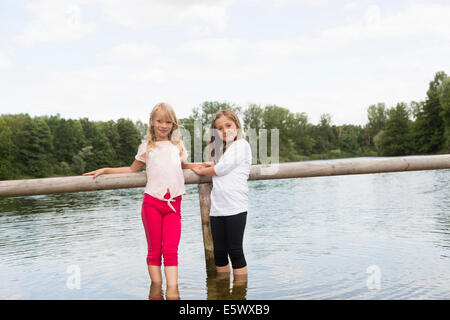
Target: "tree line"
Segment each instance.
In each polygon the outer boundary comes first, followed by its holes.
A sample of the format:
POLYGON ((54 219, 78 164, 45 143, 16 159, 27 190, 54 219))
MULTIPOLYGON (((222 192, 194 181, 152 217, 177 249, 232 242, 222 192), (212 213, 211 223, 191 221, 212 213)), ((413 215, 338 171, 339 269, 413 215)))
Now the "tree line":
MULTIPOLYGON (((425 101, 400 102, 388 108, 384 103, 378 103, 367 107, 368 122, 364 126, 348 124, 342 125, 334 125, 330 114, 323 114, 317 124, 311 124, 305 112, 292 113, 289 109, 275 105, 262 106, 253 104, 244 107, 228 102, 205 101, 197 107, 193 108, 190 117, 178 119, 182 127, 189 132, 192 139, 196 133, 194 129, 194 121, 201 121, 204 131, 209 127, 213 114, 220 110, 229 108, 235 111, 243 121, 244 130, 255 129, 258 136, 260 129, 267 129, 269 142, 271 129, 278 129, 280 138, 279 149, 280 162, 367 156, 398 156, 416 154, 450 153, 450 77, 441 71, 436 73, 427 90, 425 101)), ((5 114, 0 116, 0 180, 76 175, 102 167, 128 166, 133 162, 138 146, 145 137, 148 124, 140 121, 134 122, 128 119, 120 119, 116 121, 91 121, 87 118, 73 119, 63 119, 60 115, 31 117, 27 114, 5 114)))

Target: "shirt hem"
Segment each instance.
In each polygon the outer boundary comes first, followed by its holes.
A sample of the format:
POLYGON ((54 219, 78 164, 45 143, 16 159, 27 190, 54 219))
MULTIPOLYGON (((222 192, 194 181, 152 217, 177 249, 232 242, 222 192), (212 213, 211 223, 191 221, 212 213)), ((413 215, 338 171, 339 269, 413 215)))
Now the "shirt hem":
POLYGON ((210 210, 210 216, 230 216, 239 214, 243 212, 248 212, 248 208, 242 208, 238 210, 234 210, 230 212, 225 213, 221 213, 211 212, 210 210))
MULTIPOLYGON (((160 197, 154 194, 152 194, 148 192, 144 191, 144 194, 147 194, 155 198, 162 200, 167 200, 165 199, 164 198, 165 193, 162 197, 160 197)), ((182 193, 178 195, 174 196, 171 195, 171 198, 174 199, 181 196, 186 194, 186 192, 182 193)))

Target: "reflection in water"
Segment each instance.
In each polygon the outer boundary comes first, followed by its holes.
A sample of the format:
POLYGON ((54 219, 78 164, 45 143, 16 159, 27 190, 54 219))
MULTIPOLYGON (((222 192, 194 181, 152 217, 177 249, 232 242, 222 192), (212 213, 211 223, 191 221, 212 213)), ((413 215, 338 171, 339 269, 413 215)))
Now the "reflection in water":
MULTIPOLYGON (((246 300, 248 279, 246 275, 234 276, 232 283, 230 273, 224 273, 208 272, 206 280, 207 294, 207 300, 246 300)), ((150 300, 180 300, 180 295, 178 286, 166 286, 165 297, 164 296, 164 290, 161 282, 151 282, 148 298, 150 300)))
POLYGON ((178 285, 173 285, 175 286, 167 286, 166 291, 166 300, 180 300, 180 296, 178 288, 178 285))
MULTIPOLYGON (((183 299, 433 299, 448 299, 450 282, 450 170, 427 171, 260 181, 249 181, 249 212, 244 244, 250 270, 251 283, 228 277, 223 278, 208 274, 206 280, 202 232, 197 185, 186 185, 186 193, 182 202, 182 231, 179 252, 180 263, 179 288, 183 299), (365 270, 374 265, 380 268, 381 276, 380 289, 370 290, 367 285, 369 275, 365 270)), ((179 297, 178 288, 170 289, 149 286, 146 261, 147 243, 140 213, 142 204, 143 188, 37 196, 0 198, 0 299, 150 299, 179 297), (81 269, 81 288, 74 291, 67 286, 68 270, 72 265, 81 269)))
POLYGON ((234 276, 231 288, 230 287, 231 278, 230 273, 208 273, 206 281, 207 287, 207 300, 246 300, 247 290, 247 275, 243 276, 234 276))
POLYGON ((149 300, 164 300, 164 296, 161 282, 151 282, 149 296, 149 300))
MULTIPOLYGON (((164 300, 164 293, 162 287, 162 283, 160 282, 151 282, 149 295, 148 299, 151 300, 164 300)), ((180 296, 179 292, 178 287, 177 285, 173 286, 167 286, 166 289, 166 300, 180 300, 180 296)))

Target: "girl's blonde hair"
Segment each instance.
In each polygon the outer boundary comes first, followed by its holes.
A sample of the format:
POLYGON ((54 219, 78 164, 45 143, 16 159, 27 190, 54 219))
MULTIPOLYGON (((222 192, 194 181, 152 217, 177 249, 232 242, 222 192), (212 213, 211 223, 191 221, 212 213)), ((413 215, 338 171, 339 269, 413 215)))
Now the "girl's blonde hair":
POLYGON ((149 124, 147 132, 147 136, 146 155, 147 157, 151 148, 157 147, 156 142, 156 136, 152 122, 156 114, 160 112, 165 113, 165 116, 171 121, 173 125, 171 130, 168 136, 169 140, 174 145, 179 149, 181 157, 186 151, 182 139, 180 132, 180 127, 174 111, 171 105, 165 102, 157 104, 153 109, 150 114, 149 124))
MULTIPOLYGON (((215 137, 213 133, 215 128, 215 121, 220 118, 224 116, 228 118, 233 121, 236 126, 237 130, 237 134, 233 142, 238 140, 244 138, 244 136, 242 126, 240 121, 239 118, 235 112, 230 109, 225 109, 227 110, 223 110, 219 111, 213 116, 210 128, 211 128, 210 133, 210 145, 212 149, 210 155, 211 156, 210 160, 214 159, 214 156, 216 152, 214 147, 215 145, 214 141, 215 137)), ((222 141, 223 145, 222 144, 223 150, 222 154, 225 153, 226 149, 230 146, 230 143, 227 144, 225 141, 222 141)), ((219 136, 218 139, 220 139, 219 136)))

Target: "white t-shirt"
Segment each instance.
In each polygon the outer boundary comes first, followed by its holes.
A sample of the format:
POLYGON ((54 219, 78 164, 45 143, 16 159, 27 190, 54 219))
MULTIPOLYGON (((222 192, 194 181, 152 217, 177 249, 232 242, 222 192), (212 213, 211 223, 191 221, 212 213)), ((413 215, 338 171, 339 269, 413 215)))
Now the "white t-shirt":
POLYGON ((238 214, 248 210, 248 185, 247 181, 249 176, 252 160, 252 154, 250 146, 246 140, 242 138, 232 143, 219 160, 214 169, 217 175, 212 177, 213 187, 211 193, 211 205, 210 216, 228 216, 238 214))
POLYGON ((150 149, 146 159, 146 147, 147 143, 145 140, 139 147, 135 159, 146 164, 146 169, 147 181, 145 189, 145 193, 161 200, 165 200, 164 197, 168 188, 172 199, 173 198, 185 194, 185 185, 184 176, 181 163, 187 163, 187 154, 184 149, 181 158, 179 149, 170 141, 157 141, 156 146, 150 149))

